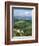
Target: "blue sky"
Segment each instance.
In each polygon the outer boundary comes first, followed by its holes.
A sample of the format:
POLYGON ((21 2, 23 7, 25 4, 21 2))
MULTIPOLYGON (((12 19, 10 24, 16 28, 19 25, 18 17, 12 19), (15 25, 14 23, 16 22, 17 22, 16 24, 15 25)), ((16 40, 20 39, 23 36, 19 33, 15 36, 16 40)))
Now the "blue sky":
POLYGON ((32 16, 32 9, 14 9, 14 16, 32 16))

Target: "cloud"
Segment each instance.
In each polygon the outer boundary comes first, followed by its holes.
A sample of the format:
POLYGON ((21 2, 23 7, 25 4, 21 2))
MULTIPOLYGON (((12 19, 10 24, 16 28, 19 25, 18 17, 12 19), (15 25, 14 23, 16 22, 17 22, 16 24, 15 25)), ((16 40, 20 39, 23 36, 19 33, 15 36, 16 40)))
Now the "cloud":
POLYGON ((15 16, 31 16, 32 14, 33 13, 27 11, 25 12, 23 14, 23 12, 15 14, 15 16))
POLYGON ((29 12, 25 12, 25 14, 29 14, 29 12))
POLYGON ((31 16, 33 14, 30 12, 25 12, 24 15, 27 16, 31 16))

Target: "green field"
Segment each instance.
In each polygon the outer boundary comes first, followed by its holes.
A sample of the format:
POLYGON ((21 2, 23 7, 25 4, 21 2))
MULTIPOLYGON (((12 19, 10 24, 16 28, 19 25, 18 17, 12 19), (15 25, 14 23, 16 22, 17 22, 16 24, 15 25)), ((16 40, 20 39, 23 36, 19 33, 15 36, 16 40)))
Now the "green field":
POLYGON ((15 20, 14 23, 14 28, 13 33, 14 31, 13 36, 32 36, 32 20, 15 20))

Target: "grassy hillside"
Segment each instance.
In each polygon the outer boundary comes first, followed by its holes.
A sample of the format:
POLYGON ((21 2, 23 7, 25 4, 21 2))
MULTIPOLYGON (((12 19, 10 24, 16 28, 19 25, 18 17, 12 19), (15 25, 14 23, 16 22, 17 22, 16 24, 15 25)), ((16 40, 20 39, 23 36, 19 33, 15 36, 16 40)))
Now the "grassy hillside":
POLYGON ((16 19, 14 22, 14 28, 13 32, 14 30, 13 36, 31 36, 32 34, 32 20, 23 20, 19 19, 21 20, 16 19))

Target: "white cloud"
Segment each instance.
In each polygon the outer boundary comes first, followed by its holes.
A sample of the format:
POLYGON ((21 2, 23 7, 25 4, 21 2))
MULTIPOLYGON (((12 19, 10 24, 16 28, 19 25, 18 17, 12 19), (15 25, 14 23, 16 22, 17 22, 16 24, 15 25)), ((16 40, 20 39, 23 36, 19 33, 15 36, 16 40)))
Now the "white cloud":
POLYGON ((31 16, 31 13, 29 12, 25 12, 23 13, 19 13, 16 15, 14 16, 31 16))
POLYGON ((25 14, 29 14, 29 12, 25 12, 25 14))

